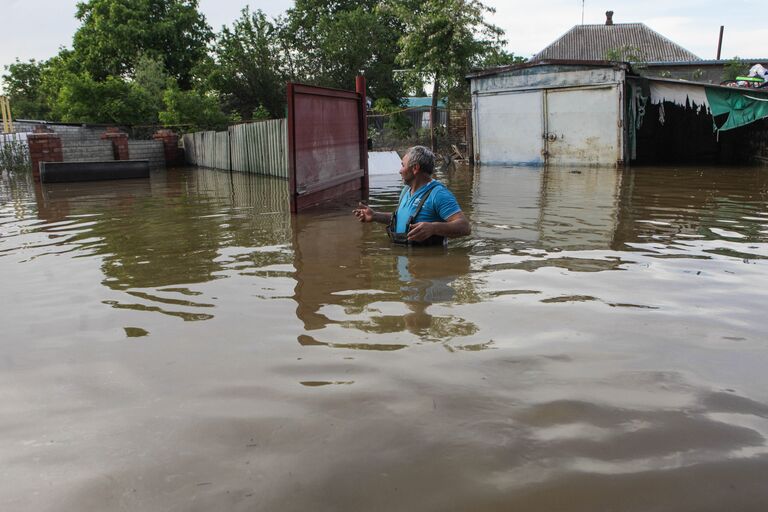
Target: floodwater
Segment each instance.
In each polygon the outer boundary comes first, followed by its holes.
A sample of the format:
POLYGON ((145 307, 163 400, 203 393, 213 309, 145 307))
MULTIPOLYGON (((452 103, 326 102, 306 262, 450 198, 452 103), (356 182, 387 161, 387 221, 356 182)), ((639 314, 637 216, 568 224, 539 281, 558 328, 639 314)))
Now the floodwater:
MULTIPOLYGON (((473 224, 473 235, 443 248, 409 249, 390 247, 381 225, 361 225, 351 216, 352 203, 290 217, 285 181, 201 169, 156 171, 150 180, 34 186, 25 176, 0 179, 0 511, 586 511, 763 511, 768 509, 768 168, 529 169, 459 168, 440 176, 454 191, 473 224)), ((376 208, 392 208, 400 188, 397 180, 375 177, 370 202, 376 208)))

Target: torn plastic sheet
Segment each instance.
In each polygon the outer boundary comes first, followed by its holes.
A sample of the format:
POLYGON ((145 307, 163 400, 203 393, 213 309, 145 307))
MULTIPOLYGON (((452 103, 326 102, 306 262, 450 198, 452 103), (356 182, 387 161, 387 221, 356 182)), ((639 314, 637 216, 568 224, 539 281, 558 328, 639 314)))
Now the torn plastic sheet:
POLYGON ((664 102, 670 102, 683 107, 687 105, 692 108, 696 106, 700 112, 704 108, 709 109, 709 103, 705 91, 705 87, 686 84, 680 84, 652 81, 650 82, 651 102, 654 104, 661 104, 664 102))
POLYGON ((768 94, 741 89, 731 88, 708 88, 706 92, 713 117, 714 130, 723 131, 743 126, 768 117, 768 94))

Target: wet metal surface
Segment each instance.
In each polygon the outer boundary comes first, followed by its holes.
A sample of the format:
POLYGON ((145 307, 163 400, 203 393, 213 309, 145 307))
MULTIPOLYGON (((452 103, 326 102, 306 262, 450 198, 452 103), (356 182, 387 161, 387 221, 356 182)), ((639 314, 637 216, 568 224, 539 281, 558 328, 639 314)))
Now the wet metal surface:
MULTIPOLYGON (((523 511, 755 511, 768 509, 768 340, 765 317, 768 287, 768 170, 758 168, 549 169, 485 168, 456 170, 440 177, 453 189, 473 224, 473 236, 442 249, 408 250, 389 246, 381 226, 357 224, 347 206, 289 216, 286 181, 202 169, 154 172, 149 180, 36 186, 26 179, 0 179, 0 282, 2 287, 0 361, 0 510, 336 511, 340 510, 523 511)), ((372 206, 392 208, 400 188, 397 181, 372 176, 372 206)))

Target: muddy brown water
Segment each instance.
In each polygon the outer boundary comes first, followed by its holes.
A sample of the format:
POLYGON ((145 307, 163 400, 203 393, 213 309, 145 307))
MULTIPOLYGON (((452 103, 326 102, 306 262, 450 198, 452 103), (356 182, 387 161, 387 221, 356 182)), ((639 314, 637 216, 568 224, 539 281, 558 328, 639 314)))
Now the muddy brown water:
MULTIPOLYGON (((359 225, 345 204, 292 217, 287 212, 287 187, 283 181, 202 169, 155 171, 150 180, 34 186, 25 176, 0 179, 0 511, 278 511, 755 511, 768 509, 768 168, 525 169, 458 168, 440 176, 454 191, 473 224, 473 235, 442 249, 409 250, 390 246, 380 225, 359 225)), ((396 179, 374 177, 370 203, 377 208, 392 208, 400 188, 396 179)))

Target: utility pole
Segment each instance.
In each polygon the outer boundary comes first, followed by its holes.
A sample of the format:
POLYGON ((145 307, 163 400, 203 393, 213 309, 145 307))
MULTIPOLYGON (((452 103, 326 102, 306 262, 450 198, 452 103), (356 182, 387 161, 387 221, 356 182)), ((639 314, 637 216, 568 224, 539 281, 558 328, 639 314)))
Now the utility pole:
POLYGON ((721 51, 723 38, 724 26, 721 25, 720 28, 718 44, 717 51, 717 60, 721 60, 721 51))

